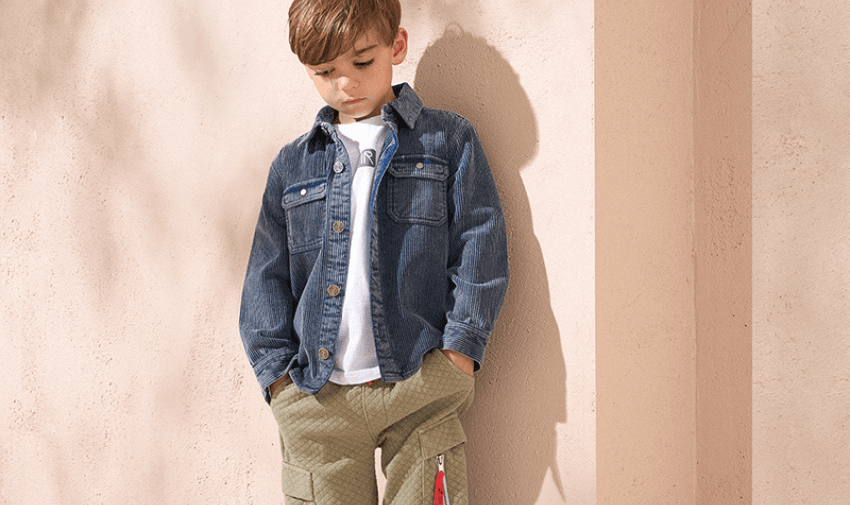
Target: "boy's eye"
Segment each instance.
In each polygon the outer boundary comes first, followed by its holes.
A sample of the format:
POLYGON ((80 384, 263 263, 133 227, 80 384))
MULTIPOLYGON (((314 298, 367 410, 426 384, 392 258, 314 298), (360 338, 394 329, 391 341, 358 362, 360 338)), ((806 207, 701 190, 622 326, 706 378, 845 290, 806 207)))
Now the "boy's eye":
POLYGON ((371 65, 374 61, 374 59, 371 59, 365 62, 355 62, 355 66, 361 67, 365 67, 371 65))
POLYGON ((314 75, 319 76, 325 76, 331 73, 332 71, 332 69, 328 69, 326 70, 316 70, 314 71, 314 75))

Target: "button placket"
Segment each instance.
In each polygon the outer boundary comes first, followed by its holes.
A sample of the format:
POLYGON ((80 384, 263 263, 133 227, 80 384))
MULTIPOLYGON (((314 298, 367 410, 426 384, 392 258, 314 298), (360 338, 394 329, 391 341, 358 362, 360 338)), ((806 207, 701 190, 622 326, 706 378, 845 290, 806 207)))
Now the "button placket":
MULTIPOLYGON (((346 201, 342 198, 348 186, 351 172, 346 170, 346 165, 341 161, 335 161, 331 168, 333 174, 330 178, 328 191, 330 211, 325 225, 333 231, 334 235, 329 237, 327 254, 325 258, 328 284, 326 290, 326 306, 331 313, 337 314, 341 312, 343 290, 340 285, 331 283, 333 280, 343 278, 345 274, 345 264, 341 261, 346 252, 347 235, 342 234, 346 231, 347 209, 341 202, 346 201)), ((333 363, 333 356, 329 347, 321 347, 316 351, 316 355, 324 364, 333 363)), ((338 159, 342 153, 337 153, 338 159)))

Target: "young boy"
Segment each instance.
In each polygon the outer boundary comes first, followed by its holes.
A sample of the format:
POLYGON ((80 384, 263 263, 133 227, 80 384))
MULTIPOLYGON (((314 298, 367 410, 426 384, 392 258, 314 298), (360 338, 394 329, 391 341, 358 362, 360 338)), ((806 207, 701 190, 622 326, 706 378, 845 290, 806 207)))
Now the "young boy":
POLYGON ((507 289, 508 270, 505 223, 496 187, 475 130, 468 121, 453 113, 426 108, 407 84, 392 86, 392 67, 406 58, 408 34, 400 25, 399 0, 295 0, 289 11, 290 45, 328 106, 321 109, 311 130, 283 148, 272 164, 260 212, 243 291, 239 328, 246 351, 279 426, 283 456, 283 488, 289 504, 370 505, 377 502, 374 450, 382 447, 382 468, 387 477, 385 504, 449 503, 463 505, 468 502, 462 428, 459 419, 472 402, 473 370, 479 368, 507 289))

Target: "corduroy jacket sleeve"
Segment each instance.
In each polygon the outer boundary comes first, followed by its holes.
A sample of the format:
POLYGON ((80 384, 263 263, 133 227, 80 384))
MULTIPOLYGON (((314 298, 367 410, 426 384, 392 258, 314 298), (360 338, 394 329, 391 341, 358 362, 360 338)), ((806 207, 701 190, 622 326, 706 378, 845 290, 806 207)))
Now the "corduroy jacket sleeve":
POLYGON ((255 232, 242 294, 239 324, 241 337, 248 357, 263 390, 266 401, 270 401, 269 386, 288 372, 294 358, 298 354, 299 344, 293 331, 294 299, 290 283, 289 254, 287 246, 287 223, 282 204, 283 190, 281 153, 272 163, 263 197, 255 232))

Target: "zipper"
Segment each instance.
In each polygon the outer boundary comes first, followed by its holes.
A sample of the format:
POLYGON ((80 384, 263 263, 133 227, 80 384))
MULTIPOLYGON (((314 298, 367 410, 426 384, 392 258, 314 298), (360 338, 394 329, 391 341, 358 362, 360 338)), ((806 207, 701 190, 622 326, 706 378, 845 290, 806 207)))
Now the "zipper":
POLYGON ((438 471, 435 483, 434 505, 450 505, 448 496, 446 479, 445 474, 445 458, 444 454, 439 454, 435 459, 438 471))

